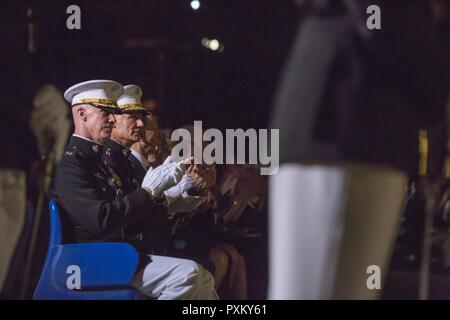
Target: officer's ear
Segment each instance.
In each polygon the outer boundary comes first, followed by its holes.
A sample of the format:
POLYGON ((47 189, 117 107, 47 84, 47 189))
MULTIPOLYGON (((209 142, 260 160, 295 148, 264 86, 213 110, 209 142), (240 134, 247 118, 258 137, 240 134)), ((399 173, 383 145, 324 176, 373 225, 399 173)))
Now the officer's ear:
POLYGON ((82 120, 83 121, 87 121, 87 109, 82 105, 78 106, 75 106, 76 110, 74 110, 78 118, 82 120))

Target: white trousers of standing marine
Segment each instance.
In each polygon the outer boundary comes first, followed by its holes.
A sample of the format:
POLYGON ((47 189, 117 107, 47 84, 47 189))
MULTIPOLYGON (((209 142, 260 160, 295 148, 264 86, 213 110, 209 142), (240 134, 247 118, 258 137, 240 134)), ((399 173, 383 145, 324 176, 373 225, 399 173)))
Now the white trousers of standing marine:
POLYGON ((375 299, 379 297, 382 289, 400 218, 401 210, 406 188, 407 178, 403 172, 393 169, 378 166, 364 165, 283 164, 276 175, 270 177, 269 188, 269 299, 375 299), (378 271, 380 276, 379 286, 368 277, 378 271))
POLYGON ((144 269, 138 272, 133 282, 133 284, 139 291, 143 295, 161 300, 218 300, 218 296, 215 290, 215 286, 214 279, 211 273, 202 266, 191 260, 164 256, 150 255, 151 261, 144 269))

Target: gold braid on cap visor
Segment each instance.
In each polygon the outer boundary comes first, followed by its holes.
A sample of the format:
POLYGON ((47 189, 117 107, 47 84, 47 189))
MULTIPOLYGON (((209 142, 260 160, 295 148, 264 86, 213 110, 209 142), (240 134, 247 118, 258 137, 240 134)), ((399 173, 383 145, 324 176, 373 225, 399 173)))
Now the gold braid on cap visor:
POLYGON ((83 98, 80 103, 76 103, 79 104, 84 103, 89 104, 93 104, 93 105, 106 107, 113 108, 118 108, 117 103, 116 101, 107 99, 93 98, 83 98))
POLYGON ((122 111, 126 112, 127 111, 149 111, 143 107, 142 104, 122 104, 118 106, 122 111))

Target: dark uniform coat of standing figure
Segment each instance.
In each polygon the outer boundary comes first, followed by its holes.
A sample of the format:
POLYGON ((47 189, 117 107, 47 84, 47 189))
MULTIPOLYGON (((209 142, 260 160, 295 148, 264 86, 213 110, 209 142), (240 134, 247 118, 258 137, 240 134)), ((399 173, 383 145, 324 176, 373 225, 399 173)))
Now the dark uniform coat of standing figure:
POLYGON ((390 166, 409 172, 416 156, 418 129, 433 123, 443 117, 448 89, 448 63, 445 59, 436 31, 431 27, 428 1, 334 1, 309 1, 315 5, 314 12, 303 21, 285 69, 275 101, 276 107, 273 114, 272 127, 280 129, 280 163, 293 163, 301 161, 342 161, 372 163, 390 166), (373 4, 382 7, 382 30, 367 30, 365 8, 373 4), (343 3, 352 4, 355 12, 349 14, 343 3))

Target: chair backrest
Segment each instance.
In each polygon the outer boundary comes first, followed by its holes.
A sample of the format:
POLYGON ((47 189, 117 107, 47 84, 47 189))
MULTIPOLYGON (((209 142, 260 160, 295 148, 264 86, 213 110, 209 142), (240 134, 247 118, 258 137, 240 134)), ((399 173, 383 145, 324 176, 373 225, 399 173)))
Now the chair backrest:
POLYGON ((50 250, 53 246, 61 244, 62 240, 62 233, 61 228, 62 230, 60 215, 58 207, 56 201, 52 200, 49 201, 50 219, 50 229, 49 248, 50 250))
POLYGON ((45 262, 38 284, 33 295, 34 299, 94 299, 98 300, 109 299, 129 300, 137 298, 137 291, 129 286, 134 275, 138 264, 138 254, 132 246, 126 243, 95 243, 73 244, 62 244, 62 227, 60 214, 57 204, 54 200, 49 200, 50 222, 50 232, 49 245, 45 262), (83 291, 69 289, 66 282, 68 277, 67 270, 68 265, 78 266, 83 272, 83 287, 87 289, 83 291))

